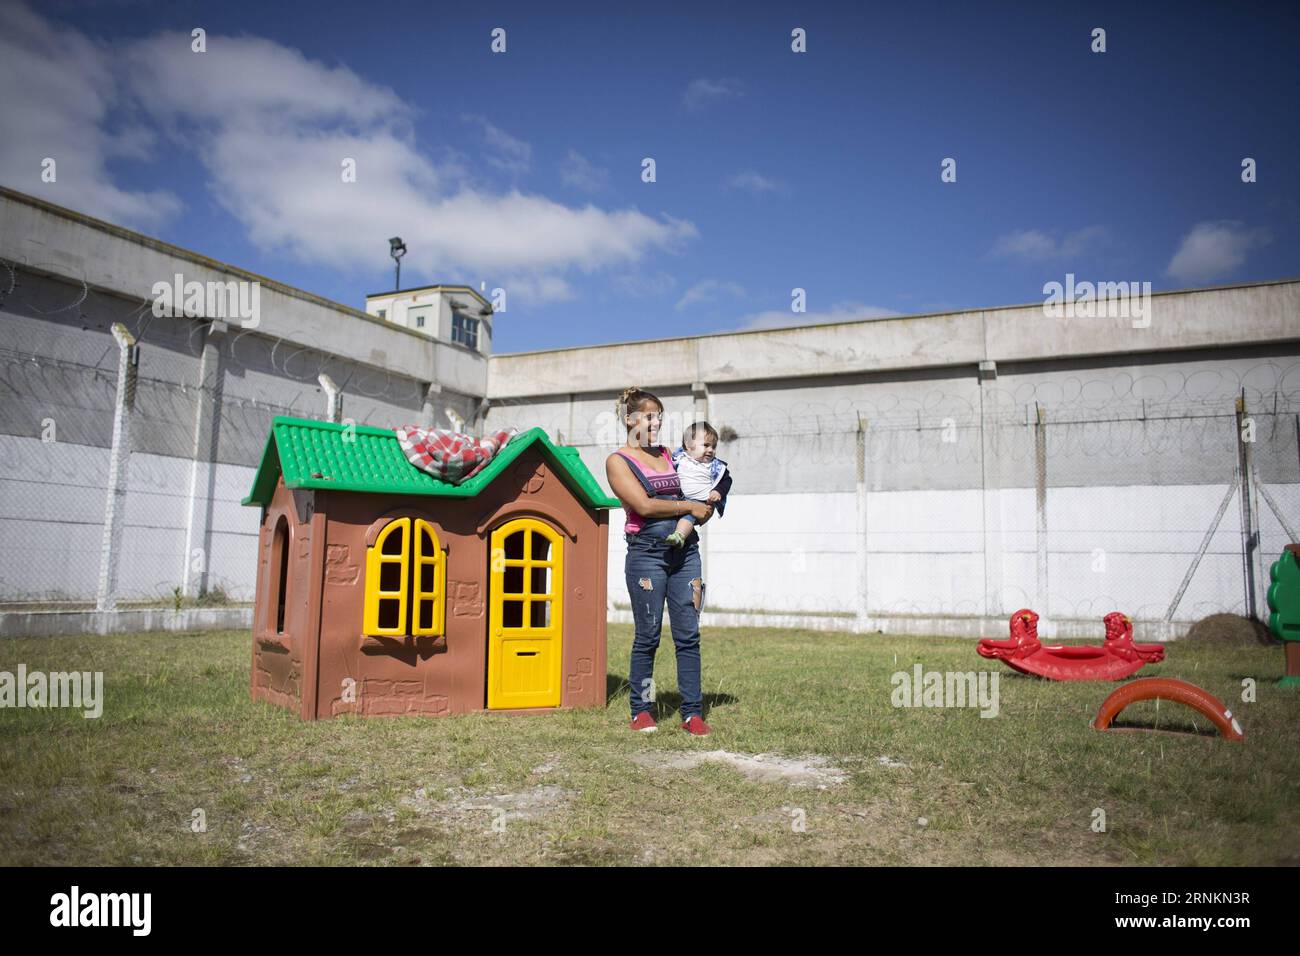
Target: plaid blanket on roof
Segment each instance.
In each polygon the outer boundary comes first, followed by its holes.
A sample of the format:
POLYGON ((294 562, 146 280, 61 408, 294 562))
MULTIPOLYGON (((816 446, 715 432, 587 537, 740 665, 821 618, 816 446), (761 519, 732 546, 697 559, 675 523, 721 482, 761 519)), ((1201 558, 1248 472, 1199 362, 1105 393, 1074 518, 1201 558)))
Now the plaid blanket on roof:
POLYGON ((408 460, 414 465, 440 480, 455 484, 459 484, 481 471, 501 449, 518 433, 516 428, 503 429, 481 438, 444 429, 403 426, 394 430, 408 460))

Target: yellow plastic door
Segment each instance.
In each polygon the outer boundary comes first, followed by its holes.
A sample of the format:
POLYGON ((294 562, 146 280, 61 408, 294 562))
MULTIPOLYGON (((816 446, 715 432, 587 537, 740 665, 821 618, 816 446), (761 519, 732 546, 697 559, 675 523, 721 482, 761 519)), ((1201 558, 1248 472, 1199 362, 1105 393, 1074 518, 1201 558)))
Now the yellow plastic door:
POLYGON ((561 704, 564 547, 562 536, 550 526, 535 518, 521 518, 510 521, 493 531, 490 538, 490 599, 488 645, 487 705, 489 709, 557 707, 561 704))

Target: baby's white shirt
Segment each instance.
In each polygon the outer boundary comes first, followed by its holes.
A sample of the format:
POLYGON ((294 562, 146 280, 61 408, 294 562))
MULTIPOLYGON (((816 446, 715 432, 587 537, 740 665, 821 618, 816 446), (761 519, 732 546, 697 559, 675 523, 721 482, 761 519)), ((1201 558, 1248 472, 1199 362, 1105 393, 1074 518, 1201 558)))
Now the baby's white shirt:
POLYGON ((688 454, 682 456, 677 465, 677 472, 684 497, 697 501, 705 501, 716 483, 713 478, 711 463, 697 461, 688 454))

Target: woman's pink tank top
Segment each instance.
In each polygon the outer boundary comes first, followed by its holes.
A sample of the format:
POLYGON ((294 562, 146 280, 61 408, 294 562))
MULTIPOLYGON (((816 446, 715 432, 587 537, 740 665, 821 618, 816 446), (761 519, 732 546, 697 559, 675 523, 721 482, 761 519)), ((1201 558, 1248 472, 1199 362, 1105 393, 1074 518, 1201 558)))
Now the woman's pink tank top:
MULTIPOLYGON (((669 470, 665 472, 648 471, 640 461, 620 451, 618 453, 634 465, 646 479, 657 494, 675 495, 681 492, 680 480, 673 464, 671 456, 666 447, 661 446, 661 457, 669 464, 669 470)), ((625 533, 637 534, 644 526, 645 517, 625 507, 625 533)))

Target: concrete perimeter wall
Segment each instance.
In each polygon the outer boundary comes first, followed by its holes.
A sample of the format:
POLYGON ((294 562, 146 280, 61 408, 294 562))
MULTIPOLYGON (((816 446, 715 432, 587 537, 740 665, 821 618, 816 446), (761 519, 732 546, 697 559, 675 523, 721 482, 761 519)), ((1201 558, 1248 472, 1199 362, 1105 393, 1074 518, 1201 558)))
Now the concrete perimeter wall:
MULTIPOLYGON (((660 395, 667 412, 662 441, 676 446, 686 423, 706 419, 725 434, 718 455, 729 463, 735 483, 726 513, 702 529, 710 623, 773 623, 889 632, 1002 634, 1013 611, 1028 606, 1042 614, 1042 633, 1097 637, 1104 613, 1119 609, 1142 621, 1139 632, 1151 640, 1175 636, 1206 613, 1250 611, 1245 564, 1253 566, 1254 612, 1262 616, 1269 564, 1300 529, 1300 282, 1287 282, 1154 295, 1149 328, 1134 328, 1130 318, 1050 319, 1040 305, 494 356, 489 369, 490 424, 540 423, 581 449, 588 466, 604 479, 605 458, 624 438, 613 412, 618 392, 632 383, 660 395), (1250 521, 1259 545, 1248 552, 1239 479, 1242 454, 1249 455, 1250 521), (1252 441, 1240 441, 1236 402, 1243 397, 1252 441)), ((610 580, 616 619, 629 621, 620 512, 612 521, 610 580)))
MULTIPOLYGON (((343 389, 342 418, 379 426, 446 421, 446 409, 477 426, 545 426, 553 439, 574 445, 604 485, 606 456, 625 439, 613 409, 618 391, 632 383, 659 393, 667 407, 664 441, 675 447, 686 423, 706 419, 724 433, 720 451, 736 479, 728 510, 703 529, 707 624, 798 626, 915 633, 1003 633, 1006 617, 1023 605, 1039 611, 1043 633, 1097 637, 1102 615, 1117 608, 1137 618, 1141 638, 1169 637, 1216 610, 1262 615, 1269 564, 1300 528, 1300 281, 1155 294, 1143 328, 1127 318, 1053 319, 1038 305, 488 356, 378 321, 364 312, 14 192, 0 189, 0 610, 24 614, 41 607, 83 608, 94 601, 104 557, 104 519, 119 356, 110 328, 122 323, 141 343, 116 568, 122 605, 209 601, 251 600, 258 510, 240 507, 275 414, 326 417, 322 373, 343 389), (185 281, 259 283, 261 315, 255 326, 206 314, 154 316, 152 287, 180 273, 185 281)), ((610 619, 628 622, 621 511, 611 519, 610 619)))
POLYGON ((343 391, 341 419, 385 427, 436 420, 445 425, 447 408, 468 420, 479 410, 486 385, 487 356, 381 322, 356 310, 141 235, 5 190, 0 190, 0 531, 0 606, 80 606, 94 601, 104 555, 104 517, 120 352, 110 329, 120 322, 139 342, 138 380, 131 415, 122 540, 115 554, 120 602, 172 603, 178 586, 186 599, 243 602, 252 600, 258 509, 241 507, 276 414, 324 419, 328 402, 318 377, 325 374, 343 391), (255 324, 208 314, 154 315, 154 282, 173 282, 177 273, 186 281, 258 283, 261 311, 255 324))

